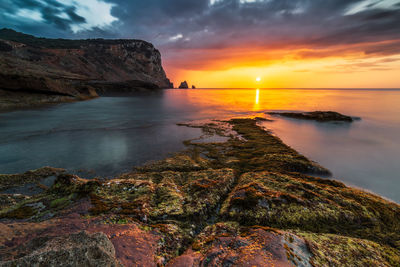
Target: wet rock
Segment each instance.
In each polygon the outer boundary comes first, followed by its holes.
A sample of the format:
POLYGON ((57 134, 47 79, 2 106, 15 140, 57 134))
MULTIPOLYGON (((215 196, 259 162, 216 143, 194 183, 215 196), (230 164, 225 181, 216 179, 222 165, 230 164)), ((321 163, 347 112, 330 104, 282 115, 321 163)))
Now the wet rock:
POLYGON ((208 160, 200 157, 191 157, 190 155, 182 154, 178 154, 173 157, 166 158, 166 159, 150 163, 140 167, 136 167, 133 171, 140 172, 151 172, 172 171, 185 172, 190 171, 194 171, 206 169, 210 167, 208 160))
POLYGON ((337 112, 329 111, 317 111, 313 112, 304 112, 300 113, 296 112, 272 112, 266 113, 272 115, 277 115, 290 118, 309 120, 312 120, 320 122, 352 122, 356 119, 355 118, 341 114, 337 112))
POLYGON ((306 241, 311 253, 314 255, 311 260, 312 266, 357 266, 361 263, 365 266, 398 266, 400 262, 400 250, 373 242, 369 240, 355 238, 344 236, 328 234, 299 233, 306 241))
POLYGON ((223 196, 227 194, 234 181, 234 172, 230 169, 207 169, 198 171, 186 172, 177 172, 171 171, 139 173, 126 174, 122 179, 117 179, 103 183, 96 191, 91 194, 91 200, 94 207, 90 210, 94 214, 109 213, 111 212, 133 216, 140 218, 148 218, 154 220, 172 218, 192 218, 195 220, 199 220, 207 218, 209 214, 217 205, 223 196))
POLYGON ((30 241, 26 246, 34 250, 24 257, 1 263, 2 266, 122 266, 116 258, 114 246, 112 244, 105 234, 101 233, 90 234, 84 231, 79 233, 66 236, 57 237, 49 240, 43 239, 30 241))
POLYGON ((14 206, 19 203, 23 201, 27 200, 31 197, 25 195, 17 194, 0 194, 0 210, 1 210, 14 206))
POLYGON ((395 220, 399 215, 400 207, 396 204, 357 189, 347 187, 340 183, 325 179, 296 174, 287 174, 267 172, 259 172, 255 173, 245 173, 240 177, 237 185, 231 192, 221 208, 221 215, 227 220, 237 221, 244 225, 261 225, 287 229, 294 228, 317 233, 322 232, 340 233, 381 242, 388 242, 395 246, 399 245, 400 236, 392 226, 399 224, 395 220), (374 237, 369 234, 372 232, 377 233, 374 237), (379 206, 379 213, 375 212, 379 206), (382 237, 380 233, 384 233, 382 237))
POLYGON ((56 176, 66 171, 64 169, 48 167, 44 167, 42 168, 28 171, 24 173, 18 174, 0 174, 0 191, 3 191, 9 188, 13 187, 20 186, 30 183, 40 183, 44 179, 51 176, 56 176))
MULTIPOLYGON (((400 206, 373 194, 349 187, 338 181, 310 176, 305 173, 324 169, 286 145, 278 138, 257 124, 260 119, 234 119, 222 122, 210 121, 202 125, 194 123, 181 125, 201 128, 206 136, 218 135, 226 137, 222 142, 214 143, 186 141, 187 150, 172 157, 136 168, 131 172, 109 180, 89 180, 65 173, 59 174, 51 187, 39 194, 26 197, 3 195, 0 216, 0 255, 2 262, 26 259, 37 260, 37 255, 56 255, 55 259, 73 255, 68 246, 64 251, 55 244, 56 251, 51 250, 53 239, 60 240, 67 244, 71 243, 65 235, 72 235, 85 230, 89 233, 103 232, 115 247, 115 258, 124 265, 155 266, 159 265, 178 266, 311 266, 356 266, 360 263, 370 266, 398 266, 400 262, 400 206)), ((73 249, 74 253, 83 253, 87 247, 83 241, 83 246, 73 249)))

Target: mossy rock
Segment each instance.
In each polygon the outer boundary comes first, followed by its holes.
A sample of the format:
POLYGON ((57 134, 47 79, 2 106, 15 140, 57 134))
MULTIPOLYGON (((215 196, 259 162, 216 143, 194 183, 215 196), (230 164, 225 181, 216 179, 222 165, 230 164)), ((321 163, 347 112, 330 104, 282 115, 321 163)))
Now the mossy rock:
POLYGON ((240 178, 237 185, 222 206, 221 215, 230 220, 236 220, 243 224, 257 224, 284 229, 299 229, 309 231, 327 233, 345 233, 351 236, 374 240, 385 243, 391 246, 398 247, 400 236, 400 207, 377 196, 366 192, 345 186, 340 183, 328 183, 313 177, 291 175, 272 172, 253 172, 243 174, 240 178))
POLYGON ((0 218, 13 219, 26 219, 30 218, 36 214, 37 212, 37 210, 31 206, 25 205, 21 205, 8 211, 6 211, 0 214, 0 218))
POLYGON ((65 172, 65 169, 56 168, 48 167, 44 167, 35 170, 31 170, 24 173, 18 174, 0 174, 0 191, 13 187, 20 186, 30 183, 37 183, 46 178, 52 176, 56 176, 65 172))
POLYGON ((385 267, 396 266, 400 266, 400 250, 386 245, 382 245, 368 240, 348 237, 344 236, 330 234, 298 233, 298 235, 304 237, 313 256, 310 262, 315 266, 342 266, 346 267, 361 266, 380 266, 385 267))
POLYGON ((94 207, 90 210, 96 214, 112 212, 121 213, 141 218, 150 218, 157 220, 164 218, 193 218, 197 216, 200 218, 208 217, 210 212, 217 206, 223 196, 227 194, 231 188, 235 180, 235 175, 233 170, 229 169, 210 169, 193 172, 179 172, 169 171, 161 172, 135 173, 123 175, 125 179, 117 179, 105 182, 94 191, 91 195, 91 199, 94 207))
POLYGON ((68 197, 65 197, 61 198, 55 199, 50 202, 50 208, 60 208, 66 206, 70 203, 70 201, 68 197))

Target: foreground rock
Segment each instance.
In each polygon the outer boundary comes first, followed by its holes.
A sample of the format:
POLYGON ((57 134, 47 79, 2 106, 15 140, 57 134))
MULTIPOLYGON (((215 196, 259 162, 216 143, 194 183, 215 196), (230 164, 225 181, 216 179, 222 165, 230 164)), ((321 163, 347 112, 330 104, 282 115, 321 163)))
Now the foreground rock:
POLYGON ((272 112, 266 113, 272 115, 277 115, 290 118, 309 120, 312 120, 320 122, 353 122, 355 118, 341 114, 336 112, 328 111, 317 111, 313 112, 304 112, 300 113, 296 112, 272 112))
MULTIPOLYGON (((89 180, 61 172, 52 186, 47 190, 32 196, 19 198, 4 204, 0 214, 0 253, 3 264, 24 262, 28 259, 34 261, 37 255, 51 255, 55 266, 70 253, 69 248, 75 247, 74 251, 83 252, 94 246, 96 251, 104 251, 102 258, 111 264, 121 263, 126 266, 359 266, 400 266, 400 206, 369 193, 349 187, 337 181, 314 177, 307 174, 328 174, 327 170, 301 155, 258 125, 259 119, 234 119, 229 121, 185 125, 203 128, 205 141, 207 136, 217 134, 225 137, 226 141, 216 143, 198 142, 199 140, 186 141, 187 150, 175 156, 137 168, 130 172, 110 180, 89 180), (82 233, 104 233, 115 249, 115 259, 106 239, 101 236, 101 245, 72 244, 66 236, 82 233), (60 244, 61 240, 65 246, 39 244, 60 244)), ((91 234, 84 234, 91 241, 91 234)))
POLYGON ((86 266, 97 266, 102 267, 122 266, 115 257, 115 250, 113 245, 104 233, 90 234, 84 231, 79 233, 66 236, 55 237, 49 240, 41 238, 34 239, 18 249, 30 251, 32 248, 34 251, 27 255, 16 260, 9 261, 2 263, 2 266, 86 266))
POLYGON ((26 106, 50 102, 68 101, 91 98, 98 95, 131 92, 142 90, 155 90, 161 88, 171 88, 172 84, 168 80, 162 67, 160 53, 152 44, 139 40, 107 40, 99 39, 77 40, 55 39, 37 38, 33 36, 19 33, 9 29, 0 29, 0 108, 19 106, 26 106))

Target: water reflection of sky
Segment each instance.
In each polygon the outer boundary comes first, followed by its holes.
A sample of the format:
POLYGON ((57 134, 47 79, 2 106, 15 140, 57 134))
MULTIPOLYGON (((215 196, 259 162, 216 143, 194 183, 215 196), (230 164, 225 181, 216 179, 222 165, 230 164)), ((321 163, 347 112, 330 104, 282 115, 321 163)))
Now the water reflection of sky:
POLYGON ((83 169, 92 175, 112 175, 129 170, 135 165, 165 157, 171 152, 178 151, 184 148, 182 141, 200 136, 200 130, 174 125, 182 121, 247 115, 272 110, 334 110, 345 114, 362 117, 362 120, 351 124, 325 124, 274 117, 274 122, 265 122, 266 126, 286 142, 302 153, 332 170, 335 177, 350 184, 371 190, 400 202, 400 140, 400 91, 320 90, 270 90, 260 89, 244 90, 240 89, 232 90, 206 89, 202 90, 167 90, 163 92, 130 97, 101 98, 90 101, 65 104, 49 107, 0 114, 0 173, 20 172, 47 165, 75 170, 83 169))

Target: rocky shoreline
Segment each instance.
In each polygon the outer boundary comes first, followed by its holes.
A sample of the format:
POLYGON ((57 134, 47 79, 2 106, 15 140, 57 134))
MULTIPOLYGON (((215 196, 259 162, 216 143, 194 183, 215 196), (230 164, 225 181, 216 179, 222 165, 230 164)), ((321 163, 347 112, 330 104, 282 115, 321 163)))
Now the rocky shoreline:
POLYGON ((77 259, 96 266, 327 266, 400 266, 400 206, 373 194, 349 187, 340 182, 315 176, 329 174, 328 170, 301 155, 258 124, 259 119, 244 118, 202 123, 180 124, 184 127, 200 127, 203 131, 204 137, 216 135, 225 137, 226 141, 215 143, 192 140, 184 141, 187 149, 172 157, 135 168, 130 172, 110 180, 94 179, 90 180, 71 175, 60 169, 46 168, 15 175, 0 175, 1 191, 0 231, 1 235, 0 244, 1 266, 23 266, 28 263, 58 266, 62 263, 75 266, 77 259), (11 194, 9 190, 28 186, 40 188, 35 195, 11 194), (43 183, 47 178, 55 182, 48 186, 43 183))

